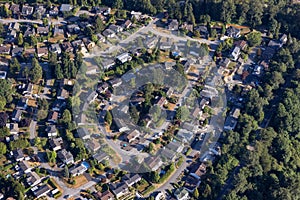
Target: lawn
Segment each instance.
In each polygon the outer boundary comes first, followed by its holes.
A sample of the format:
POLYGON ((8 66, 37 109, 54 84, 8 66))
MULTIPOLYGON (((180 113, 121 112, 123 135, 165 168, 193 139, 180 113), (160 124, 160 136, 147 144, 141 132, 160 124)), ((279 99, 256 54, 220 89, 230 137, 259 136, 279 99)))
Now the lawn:
POLYGON ((75 179, 75 183, 74 185, 70 184, 65 181, 65 183, 68 187, 73 188, 78 188, 83 185, 87 183, 88 182, 87 178, 83 175, 81 175, 79 176, 73 177, 74 181, 75 179))

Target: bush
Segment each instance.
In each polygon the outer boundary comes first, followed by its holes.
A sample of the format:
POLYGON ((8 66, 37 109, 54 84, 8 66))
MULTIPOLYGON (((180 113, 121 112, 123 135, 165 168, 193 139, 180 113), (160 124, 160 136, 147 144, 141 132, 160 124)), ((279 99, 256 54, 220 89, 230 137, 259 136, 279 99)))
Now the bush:
POLYGON ((60 191, 52 196, 56 199, 60 197, 61 195, 62 197, 62 193, 60 191))

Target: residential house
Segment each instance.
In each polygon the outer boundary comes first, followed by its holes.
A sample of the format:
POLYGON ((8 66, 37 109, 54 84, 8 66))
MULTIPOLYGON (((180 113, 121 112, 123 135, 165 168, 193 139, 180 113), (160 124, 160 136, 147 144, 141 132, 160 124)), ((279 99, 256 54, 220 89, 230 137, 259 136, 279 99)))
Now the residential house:
POLYGON ((57 123, 58 117, 58 115, 59 113, 55 111, 50 111, 48 117, 48 122, 53 123, 57 123))
POLYGON ((23 36, 24 38, 34 36, 36 33, 35 29, 33 27, 29 26, 28 25, 25 31, 23 36))
POLYGON ((40 182, 41 184, 41 179, 39 175, 35 172, 29 172, 27 175, 26 181, 29 186, 32 187, 33 187, 39 184, 40 182))
POLYGON ((164 149, 163 148, 160 154, 162 157, 168 161, 174 162, 176 158, 176 152, 171 150, 167 148, 164 149))
POLYGON ((235 42, 234 41, 234 46, 238 47, 242 50, 245 50, 248 46, 247 42, 244 40, 239 40, 235 42))
POLYGON ((263 71, 263 67, 260 65, 256 65, 254 68, 252 75, 253 74, 254 75, 261 76, 263 71))
POLYGON ((63 141, 61 137, 57 137, 59 138, 54 138, 49 140, 49 144, 52 150, 55 151, 61 150, 62 148, 63 141))
POLYGON ((64 51, 68 53, 75 51, 74 50, 74 49, 69 41, 64 42, 62 43, 62 47, 63 51, 64 51))
POLYGON ((113 200, 115 199, 113 194, 108 190, 105 190, 107 191, 101 193, 101 192, 96 193, 95 197, 97 198, 95 199, 102 200, 113 200))
POLYGON ((37 48, 37 56, 40 57, 44 56, 48 56, 48 48, 46 47, 39 47, 41 48, 37 48))
POLYGON ((83 38, 82 40, 85 45, 87 49, 91 49, 95 47, 95 42, 92 41, 88 38, 83 38))
POLYGON ((193 24, 189 24, 186 22, 184 22, 180 27, 181 30, 186 30, 190 32, 193 32, 193 28, 194 28, 193 24))
POLYGON ((105 69, 109 69, 115 65, 116 64, 114 60, 113 59, 109 59, 102 62, 103 69, 104 68, 105 69))
POLYGON ((116 78, 109 80, 110 85, 114 88, 115 87, 117 87, 121 85, 122 84, 122 80, 119 78, 116 78))
POLYGON ((66 106, 66 102, 63 100, 56 99, 52 105, 52 110, 58 112, 59 112, 66 106))
POLYGON ((140 176, 137 174, 126 174, 122 177, 122 181, 126 183, 128 187, 130 187, 137 183, 142 179, 141 176, 140 176))
POLYGON ((151 49, 155 47, 156 46, 158 42, 158 38, 156 37, 150 37, 152 38, 147 38, 145 41, 145 45, 147 49, 151 49))
POLYGON ((38 18, 36 19, 40 19, 45 15, 46 11, 46 8, 42 5, 38 5, 37 7, 36 5, 35 12, 35 16, 38 18))
POLYGON ((15 30, 12 30, 8 31, 6 39, 7 42, 14 42, 17 36, 17 31, 15 30))
POLYGON ((192 191, 193 193, 195 189, 200 186, 201 181, 193 176, 189 175, 185 178, 185 180, 184 187, 187 191, 192 193, 192 191))
POLYGON ((169 23, 167 27, 168 30, 173 31, 177 31, 179 26, 179 22, 175 19, 172 19, 169 23))
POLYGON ((64 149, 60 150, 57 154, 58 158, 64 163, 68 165, 69 164, 73 164, 74 162, 74 158, 71 152, 67 151, 66 149, 64 149))
POLYGON ((16 18, 18 18, 20 14, 20 5, 18 4, 12 4, 10 8, 11 11, 13 16, 16 18))
POLYGON ((50 8, 49 13, 50 16, 57 16, 59 14, 59 10, 57 6, 52 6, 54 7, 50 8))
POLYGON ((196 28, 195 26, 195 31, 198 31, 199 32, 201 37, 206 38, 208 37, 209 33, 207 27, 208 26, 197 26, 196 28))
POLYGON ((150 157, 145 158, 144 162, 151 171, 157 171, 163 164, 163 163, 160 157, 156 156, 158 157, 154 157, 148 156, 150 157))
POLYGON ((129 20, 125 20, 123 24, 120 26, 124 29, 126 29, 130 28, 130 27, 132 24, 133 23, 129 20))
POLYGON ((50 49, 50 51, 54 53, 61 54, 62 51, 60 45, 58 44, 51 44, 50 49))
POLYGON ((181 142, 177 142, 171 141, 167 146, 166 144, 166 148, 167 148, 175 152, 179 153, 183 151, 184 146, 181 142))
POLYGON ((106 40, 104 36, 102 34, 98 33, 99 34, 96 34, 98 41, 103 42, 107 41, 106 40))
POLYGON ((177 200, 186 200, 190 199, 189 194, 189 193, 186 189, 182 188, 177 188, 174 192, 174 196, 175 196, 177 200))
POLYGON ((21 56, 23 52, 24 48, 23 47, 19 47, 17 46, 16 48, 14 45, 11 51, 11 53, 12 57, 21 56))
POLYGON ((25 174, 30 172, 32 169, 32 168, 26 160, 23 160, 19 162, 18 165, 20 169, 22 172, 22 173, 26 173, 25 174))
POLYGON ((10 30, 14 30, 19 31, 20 29, 20 24, 17 22, 12 22, 14 23, 10 23, 8 29, 10 30))
POLYGON ((224 130, 227 131, 234 130, 235 126, 236 128, 238 118, 240 114, 240 109, 238 108, 233 108, 230 113, 230 114, 226 119, 224 125, 224 130))
POLYGON ((55 26, 53 30, 53 37, 62 37, 63 39, 64 35, 64 30, 62 29, 57 26, 55 26))
POLYGON ((131 132, 126 134, 126 136, 125 140, 130 143, 131 142, 138 138, 140 136, 140 132, 137 130, 135 130, 131 132))
POLYGON ((277 50, 282 47, 282 43, 278 42, 280 41, 274 40, 270 40, 268 44, 268 47, 273 48, 275 50, 277 50))
POLYGON ((279 42, 280 41, 282 45, 286 44, 288 40, 288 38, 286 34, 284 34, 279 38, 279 42))
POLYGON ((118 199, 123 196, 129 193, 130 193, 130 192, 127 185, 123 182, 118 182, 120 183, 113 183, 109 184, 109 187, 112 192, 116 197, 118 199))
POLYGON ((116 60, 120 62, 121 64, 125 64, 124 63, 131 60, 133 58, 128 54, 130 53, 125 52, 127 53, 123 53, 116 57, 116 60))
POLYGON ((20 122, 21 121, 22 113, 24 111, 17 109, 15 109, 12 114, 12 119, 11 117, 12 121, 16 122, 20 122))
POLYGON ((9 55, 11 51, 11 45, 2 45, 4 46, 0 46, 0 54, 5 54, 9 55))
POLYGON ((78 137, 84 139, 84 140, 89 139, 90 139, 91 136, 88 130, 89 129, 82 127, 84 128, 78 128, 77 131, 78 137))
POLYGON ((61 100, 65 100, 69 97, 69 93, 66 89, 62 88, 61 87, 58 91, 57 95, 57 99, 61 100))
POLYGON ((234 38, 238 38, 242 35, 239 34, 241 34, 241 30, 235 27, 231 26, 229 26, 226 30, 226 35, 229 37, 234 38))
POLYGON ((22 15, 24 16, 28 16, 33 14, 34 8, 32 6, 24 5, 22 7, 22 15))
POLYGON ((165 62, 164 65, 166 70, 171 70, 176 64, 176 62, 165 62))
POLYGON ((62 4, 60 8, 60 12, 68 12, 72 11, 72 7, 73 9, 72 5, 68 4, 62 4))
POLYGON ((110 14, 111 10, 111 8, 107 7, 102 7, 96 6, 92 8, 92 12, 94 12, 96 14, 101 14, 105 15, 105 16, 110 14))
POLYGON ((74 49, 85 48, 84 44, 82 40, 75 40, 71 42, 71 43, 74 48, 74 49))
POLYGON ((104 35, 102 36, 105 36, 107 38, 114 38, 116 36, 114 31, 111 30, 111 29, 108 29, 104 30, 102 34, 104 35))
POLYGON ((87 167, 86 166, 81 164, 82 165, 78 165, 73 167, 69 169, 69 171, 72 177, 78 176, 83 174, 83 173, 87 171, 87 167))
POLYGON ((43 196, 47 196, 45 195, 50 192, 51 188, 46 184, 43 185, 38 187, 38 186, 31 188, 31 189, 36 197, 37 198, 39 198, 43 196))
POLYGON ((102 83, 98 83, 97 88, 98 89, 96 89, 98 93, 102 93, 108 90, 109 86, 110 85, 106 82, 100 82, 102 83))
POLYGON ((67 32, 71 34, 76 34, 80 32, 80 27, 76 24, 69 24, 71 25, 67 25, 67 32))
POLYGON ((11 153, 15 160, 19 162, 20 161, 24 160, 25 158, 24 154, 23 153, 22 149, 15 149, 17 150, 13 150, 11 153))
POLYGON ((39 26, 38 28, 37 26, 37 30, 36 33, 40 35, 48 35, 49 31, 49 27, 43 27, 39 26))
POLYGON ((89 104, 93 102, 97 99, 98 95, 99 94, 95 91, 93 91, 88 95, 87 100, 87 101, 89 104))
POLYGON ((238 58, 240 54, 240 50, 242 50, 237 46, 235 46, 230 55, 231 59, 234 59, 232 60, 237 61, 238 58))
POLYGON ((200 177, 206 173, 206 165, 203 163, 199 164, 201 163, 197 163, 197 164, 193 166, 189 172, 191 176, 193 176, 198 179, 200 179, 200 177))
POLYGON ((21 93, 25 96, 31 96, 33 92, 33 84, 31 83, 27 83, 24 88, 23 92, 21 93))
POLYGON ((34 57, 36 52, 35 48, 26 48, 23 55, 25 56, 23 57, 29 58, 33 58, 34 57))
POLYGON ((131 11, 130 15, 131 13, 131 18, 135 18, 135 20, 139 21, 141 19, 142 13, 141 12, 131 11))
POLYGON ((107 28, 115 32, 116 33, 122 32, 123 30, 123 28, 121 26, 112 24, 107 28))
POLYGON ((198 126, 194 124, 188 122, 184 122, 181 127, 184 129, 195 133, 196 132, 199 130, 198 126))
POLYGON ((160 42, 159 48, 160 46, 160 50, 165 51, 169 51, 170 50, 172 46, 172 42, 162 42, 161 44, 160 42))
POLYGON ((105 160, 109 160, 109 155, 104 152, 99 152, 101 153, 93 154, 93 158, 96 160, 97 160, 98 163, 101 163, 105 161, 105 160))
POLYGON ((222 67, 227 68, 229 65, 231 61, 229 60, 231 59, 226 58, 224 59, 218 64, 222 67))
POLYGON ((11 135, 18 134, 19 132, 19 130, 18 123, 9 123, 11 124, 7 124, 7 126, 9 129, 11 135))
POLYGON ((99 150, 101 146, 99 141, 97 141, 93 139, 91 140, 90 140, 86 142, 86 146, 90 151, 91 152, 95 152, 99 150))
POLYGON ((57 130, 55 125, 51 124, 52 125, 48 125, 46 128, 46 130, 48 137, 56 137, 57 135, 57 130))
POLYGON ((165 194, 164 193, 160 191, 161 192, 156 193, 155 197, 154 195, 154 200, 165 200, 166 198, 165 194))

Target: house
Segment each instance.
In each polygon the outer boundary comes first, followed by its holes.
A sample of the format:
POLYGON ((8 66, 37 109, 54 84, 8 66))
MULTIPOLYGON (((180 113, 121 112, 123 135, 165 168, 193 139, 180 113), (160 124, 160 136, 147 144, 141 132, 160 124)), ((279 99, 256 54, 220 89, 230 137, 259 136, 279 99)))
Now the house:
POLYGON ((55 125, 49 125, 47 126, 45 131, 47 132, 48 137, 53 137, 57 136, 57 130, 55 125))
POLYGON ((129 193, 130 192, 127 185, 123 182, 118 182, 120 183, 113 183, 109 184, 109 187, 112 192, 116 197, 118 199, 122 196, 123 196, 129 193))
POLYGON ((59 138, 54 138, 49 140, 49 144, 53 151, 57 151, 62 149, 62 146, 61 146, 63 143, 63 141, 61 137, 57 137, 59 138))
POLYGON ((20 14, 20 5, 18 4, 15 4, 11 5, 10 9, 12 13, 14 16, 14 17, 18 17, 20 14))
POLYGON ((234 46, 238 47, 242 50, 245 50, 248 46, 247 42, 244 40, 239 40, 235 42, 234 41, 234 46))
POLYGON ((40 57, 44 56, 48 56, 48 48, 46 47, 39 47, 41 48, 37 48, 37 56, 40 57))
POLYGON ((106 160, 109 160, 109 155, 104 152, 99 152, 101 153, 93 154, 93 158, 96 160, 97 160, 98 163, 101 163, 106 160))
POLYGON ((224 59, 218 64, 222 67, 227 68, 229 65, 231 61, 229 60, 231 59, 226 58, 224 59))
POLYGON ((144 162, 151 171, 157 171, 163 164, 163 163, 160 157, 156 156, 158 157, 154 157, 148 156, 150 157, 145 158, 144 162))
POLYGON ((71 34, 76 34, 80 32, 80 27, 76 24, 69 24, 71 25, 67 25, 67 32, 71 34))
POLYGON ((10 133, 10 134, 14 135, 12 134, 18 134, 19 132, 19 130, 18 123, 9 123, 11 124, 7 124, 8 129, 9 127, 10 133))
POLYGON ((22 54, 24 49, 23 47, 14 47, 14 45, 11 51, 11 55, 14 57, 23 55, 22 54))
POLYGON ((190 199, 189 194, 189 193, 186 189, 182 188, 177 188, 174 192, 174 196, 175 196, 177 200, 186 200, 190 199))
POLYGON ((64 42, 62 43, 62 47, 63 51, 64 51, 68 53, 75 51, 74 50, 74 49, 69 41, 64 42))
POLYGON ((122 25, 121 27, 124 29, 126 29, 131 28, 129 27, 133 24, 132 23, 130 20, 126 20, 122 25))
POLYGON ((26 181, 29 186, 32 187, 36 186, 37 184, 41 183, 41 179, 39 175, 35 172, 29 172, 27 175, 26 181))
POLYGON ((12 22, 14 23, 10 23, 8 29, 10 30, 14 30, 19 31, 20 27, 20 24, 17 22, 12 22))
POLYGON ((52 6, 54 7, 50 8, 49 13, 50 16, 57 16, 59 14, 59 10, 57 6, 52 6))
POLYGON ((68 4, 62 4, 60 8, 60 12, 68 12, 72 11, 72 5, 68 4))
POLYGON ((24 33, 23 37, 26 38, 27 37, 34 36, 36 33, 35 29, 33 27, 29 26, 27 26, 27 28, 24 33))
POLYGON ((151 49, 155 47, 158 42, 158 38, 156 37, 150 37, 152 38, 148 38, 145 40, 145 44, 146 48, 151 49))
POLYGON ((110 14, 111 10, 111 8, 107 7, 102 7, 96 6, 92 8, 92 12, 94 12, 96 14, 101 14, 105 15, 105 16, 110 14))
POLYGON ((99 94, 95 91, 93 91, 88 95, 87 100, 87 101, 89 104, 93 102, 97 99, 98 95, 99 94))
POLYGON ((5 54, 9 55, 11 50, 11 45, 3 45, 5 46, 0 46, 0 54, 5 54))
POLYGON ((170 143, 166 145, 166 149, 167 148, 171 150, 178 153, 182 152, 182 151, 184 147, 184 146, 181 142, 177 142, 171 141, 170 143))
POLYGON ((87 49, 91 49, 95 47, 95 42, 92 41, 88 38, 83 38, 82 40, 87 49))
POLYGON ((22 8, 22 15, 24 16, 28 16, 33 14, 34 8, 31 6, 23 5, 22 8))
POLYGON ((23 160, 19 162, 18 165, 21 171, 26 174, 27 173, 29 173, 32 169, 32 168, 26 160, 23 160))
POLYGON ((189 175, 185 178, 185 180, 184 187, 187 191, 192 193, 192 191, 193 193, 195 189, 200 186, 201 181, 193 176, 189 175))
POLYGON ((165 200, 166 198, 165 194, 164 193, 160 191, 161 192, 156 193, 155 197, 154 195, 154 200, 165 200))
POLYGON ((188 122, 184 122, 181 127, 184 129, 195 133, 196 132, 199 130, 198 126, 194 124, 188 122))
POLYGON ((35 48, 26 48, 24 52, 24 57, 29 58, 33 58, 34 57, 36 52, 35 48))
POLYGON ((134 18, 135 18, 135 20, 139 21, 141 18, 142 13, 141 12, 131 11, 130 15, 131 13, 131 19, 134 18))
POLYGON ((31 96, 33 91, 33 84, 31 83, 27 83, 22 93, 24 96, 31 96))
POLYGON ((107 28, 109 29, 116 33, 122 32, 123 30, 123 28, 121 26, 112 24, 107 28))
POLYGON ((105 69, 109 69, 115 65, 116 64, 114 60, 113 59, 109 59, 102 62, 103 69, 104 68, 105 69))
POLYGON ((209 33, 207 27, 208 26, 197 26, 196 28, 195 26, 195 31, 198 31, 199 32, 201 37, 206 38, 208 37, 209 33))
POLYGON ((82 165, 75 166, 69 169, 69 171, 72 177, 78 176, 83 174, 83 173, 87 171, 87 167, 86 166, 81 164, 82 165))
POLYGON ((122 177, 122 181, 126 183, 128 187, 130 187, 137 183, 142 179, 140 175, 136 174, 126 174, 122 177))
POLYGON ((172 42, 164 42, 160 43, 160 44, 159 48, 160 46, 160 50, 165 51, 169 51, 170 50, 172 46, 172 42))
POLYGON ((163 148, 160 155, 165 159, 168 161, 174 162, 176 158, 176 152, 173 151, 167 148, 164 149, 163 148))
POLYGON ((93 139, 91 141, 90 139, 87 143, 86 141, 86 146, 90 151, 91 152, 95 152, 99 150, 101 146, 99 142, 93 139))
POLYGON ((165 62, 164 65, 166 70, 171 70, 176 64, 176 62, 165 62))
POLYGON ((83 41, 81 40, 75 40, 71 42, 71 43, 75 50, 76 49, 85 47, 83 41))
POLYGON ((17 109, 26 110, 26 109, 28 106, 28 99, 23 97, 18 101, 16 108, 17 109))
POLYGON ((115 87, 117 87, 121 85, 122 84, 122 80, 119 78, 116 78, 109 80, 110 85, 114 88, 115 87))
POLYGON ((50 111, 48 117, 48 122, 53 123, 57 123, 58 117, 58 115, 59 113, 55 111, 50 111))
POLYGON ((58 91, 57 95, 57 99, 61 100, 65 100, 69 97, 69 93, 66 89, 62 88, 61 87, 58 91))
POLYGON ((12 121, 16 122, 20 122, 21 121, 22 113, 24 111, 17 109, 15 109, 12 114, 12 121))
POLYGON ((64 30, 60 28, 57 26, 55 26, 53 30, 53 36, 56 37, 64 37, 64 30))
POLYGON ((97 198, 95 199, 102 200, 113 200, 115 199, 113 194, 108 190, 105 190, 107 191, 100 193, 102 192, 97 192, 95 196, 97 198))
POLYGON ((110 85, 106 82, 100 82, 102 83, 98 83, 97 87, 97 91, 98 93, 102 93, 108 90, 109 86, 110 85))
POLYGON ((135 130, 131 132, 126 134, 126 136, 125 140, 130 143, 131 142, 138 138, 140 136, 140 132, 137 130, 135 130))
POLYGON ((39 19, 40 19, 44 16, 46 12, 46 7, 45 9, 43 5, 38 5, 37 7, 36 5, 35 12, 35 16, 39 19))
POLYGON ((242 35, 239 34, 241 34, 241 30, 235 27, 231 26, 229 26, 226 30, 226 35, 229 37, 234 38, 238 38, 242 35))
POLYGON ((78 128, 77 131, 78 137, 84 139, 84 140, 89 139, 90 139, 91 136, 88 130, 86 129, 88 128, 83 128, 85 127, 81 128, 78 128))
POLYGON ((46 196, 47 193, 50 192, 51 188, 50 190, 50 187, 46 184, 43 185, 38 187, 37 186, 32 188, 31 189, 34 194, 36 197, 37 198, 39 198, 43 196, 46 196))
POLYGON ((37 30, 36 33, 40 35, 47 35, 49 32, 49 27, 43 27, 39 26, 38 28, 37 26, 37 30))
POLYGON ((179 22, 175 19, 172 19, 169 23, 167 27, 168 30, 173 31, 177 31, 179 26, 179 22))
POLYGON ((96 35, 99 42, 105 42, 106 40, 104 36, 101 34, 100 33, 96 34, 96 35))
POLYGON ((193 176, 198 179, 200 179, 200 177, 206 173, 206 165, 203 163, 199 164, 201 163, 197 163, 197 164, 193 166, 189 172, 191 176, 193 176))
POLYGON ((263 71, 263 67, 260 65, 256 65, 254 68, 252 75, 253 74, 254 75, 261 76, 261 75, 263 71))
POLYGON ((190 32, 193 32, 193 24, 189 24, 186 22, 184 22, 180 27, 181 30, 186 30, 190 32))
POLYGON ((105 36, 107 38, 114 38, 116 36, 114 31, 111 30, 111 29, 108 29, 104 30, 102 34, 104 35, 102 36, 105 36))
POLYGON ((49 50, 54 53, 61 54, 62 51, 59 44, 51 44, 50 49, 49 50))
POLYGON ((116 57, 116 60, 120 62, 121 64, 125 64, 124 63, 131 60, 133 58, 128 54, 130 53, 125 52, 127 53, 120 54, 120 55, 116 57))
POLYGON ((25 158, 25 157, 22 150, 20 149, 15 149, 17 150, 13 150, 11 153, 15 160, 19 162, 20 161, 24 160, 25 158))
POLYGON ((242 50, 237 46, 235 46, 230 55, 231 59, 234 59, 232 60, 237 61, 238 58, 240 54, 240 50, 242 50))
POLYGON ((283 45, 287 43, 288 39, 287 35, 285 34, 283 34, 279 39, 280 43, 283 45))
POLYGON ((70 154, 72 153, 66 150, 67 149, 64 149, 60 150, 57 154, 58 158, 63 162, 68 165, 69 164, 73 164, 74 162, 74 158, 72 154, 70 154))
POLYGON ((234 130, 235 126, 236 128, 238 118, 240 114, 240 109, 238 108, 233 108, 230 113, 230 114, 226 119, 224 125, 224 130, 227 131, 234 130))
POLYGON ((17 31, 15 30, 11 30, 10 32, 9 30, 7 36, 6 41, 10 42, 14 42, 17 36, 17 31))

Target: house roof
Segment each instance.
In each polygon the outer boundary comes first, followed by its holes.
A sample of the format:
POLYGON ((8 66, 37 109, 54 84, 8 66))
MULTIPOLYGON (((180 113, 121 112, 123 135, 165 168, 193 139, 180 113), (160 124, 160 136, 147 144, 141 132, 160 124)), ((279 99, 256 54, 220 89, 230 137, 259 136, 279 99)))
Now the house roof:
POLYGON ((126 174, 122 177, 122 181, 123 181, 128 185, 130 186, 131 185, 138 182, 140 179, 141 181, 141 177, 137 174, 126 174))
POLYGON ((24 157, 23 151, 21 149, 17 149, 13 151, 13 155, 15 159, 19 159, 24 157))
POLYGON ((105 160, 109 158, 109 155, 104 152, 99 152, 101 153, 94 154, 93 157, 99 162, 103 162, 101 161, 105 160))
POLYGON ((72 153, 66 150, 67 149, 63 149, 57 153, 57 156, 63 161, 73 159, 73 157, 72 153))
POLYGON ((63 12, 68 12, 72 10, 72 5, 68 4, 62 4, 60 8, 60 11, 63 12))
POLYGON ((62 143, 63 145, 63 141, 61 137, 57 137, 59 138, 54 138, 49 140, 49 143, 52 149, 57 148, 55 147, 60 147, 61 145, 62 143))
POLYGON ((101 146, 99 142, 100 141, 93 140, 89 140, 86 144, 87 148, 91 150, 92 151, 97 151, 101 146))
POLYGON ((19 165, 20 168, 23 172, 29 169, 31 169, 31 167, 27 161, 20 161, 18 165, 19 165))

